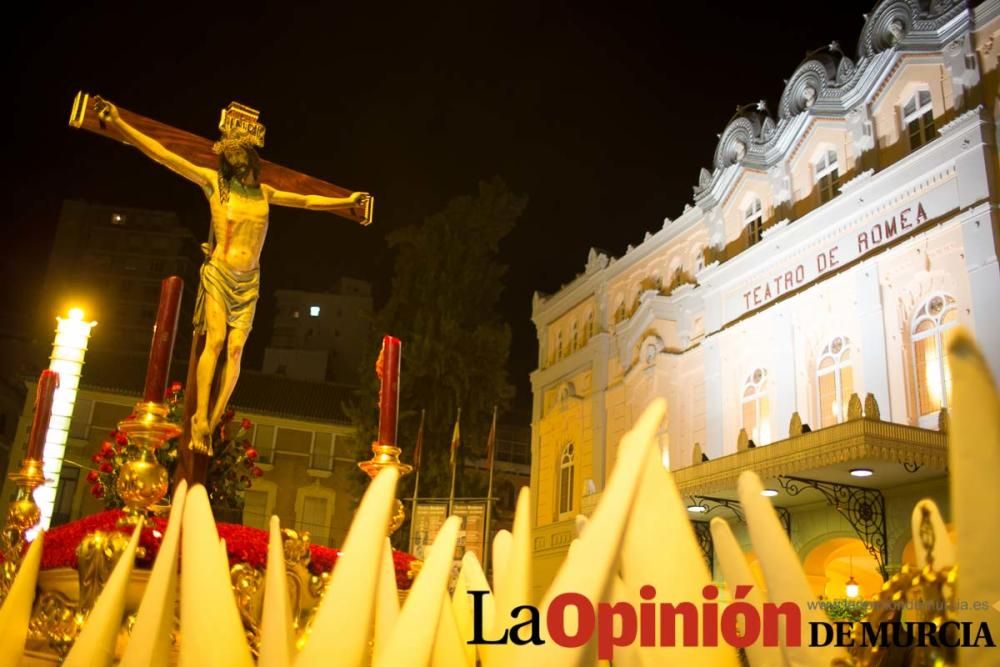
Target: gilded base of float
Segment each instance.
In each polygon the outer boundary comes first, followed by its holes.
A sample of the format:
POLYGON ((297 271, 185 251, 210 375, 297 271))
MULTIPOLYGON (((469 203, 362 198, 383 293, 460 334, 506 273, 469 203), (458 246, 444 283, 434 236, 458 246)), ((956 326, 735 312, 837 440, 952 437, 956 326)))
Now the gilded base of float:
MULTIPOLYGON (((116 561, 116 556, 78 571, 67 567, 44 570, 39 573, 38 590, 29 626, 29 632, 21 665, 58 665, 69 650, 88 612, 116 561)), ((283 530, 284 547, 294 629, 297 637, 302 638, 308 631, 323 596, 329 574, 314 575, 308 569, 310 558, 307 534, 300 535, 293 530, 283 530)), ((264 569, 238 562, 229 569, 235 600, 254 655, 258 647, 264 588, 264 569)), ((150 570, 133 568, 126 591, 123 622, 119 631, 115 652, 115 663, 120 659, 150 576, 150 570)), ((177 664, 180 630, 176 630, 173 636, 169 665, 177 664)), ((421 561, 413 561, 407 574, 411 581, 420 570, 421 561)), ((399 590, 398 594, 401 607, 407 598, 409 590, 399 590)), ((180 590, 176 609, 180 608, 180 590)))

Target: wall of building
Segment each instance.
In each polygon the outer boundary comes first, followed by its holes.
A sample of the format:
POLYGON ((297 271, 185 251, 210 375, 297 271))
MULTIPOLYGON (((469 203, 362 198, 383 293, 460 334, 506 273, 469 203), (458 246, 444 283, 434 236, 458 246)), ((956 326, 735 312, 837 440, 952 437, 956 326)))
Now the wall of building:
MULTIPOLYGON (((758 447, 785 437, 794 412, 814 430, 844 420, 849 394, 874 394, 884 420, 937 429, 939 403, 947 404, 947 359, 941 362, 917 328, 925 314, 942 326, 932 339, 945 345, 957 325, 972 331, 1000 379, 1000 328, 995 304, 1000 302, 1000 217, 997 210, 997 113, 995 40, 1000 28, 1000 2, 985 2, 972 9, 963 3, 908 23, 901 42, 885 30, 902 6, 882 1, 869 16, 855 60, 834 47, 808 55, 789 80, 775 116, 759 105, 741 108, 720 136, 712 170, 702 169, 693 204, 617 259, 592 249, 582 274, 553 295, 535 295, 532 314, 539 336, 539 369, 532 374, 534 399, 532 488, 535 496, 536 572, 553 574, 572 535, 571 517, 585 506, 587 483, 599 493, 615 460, 618 441, 653 397, 666 397, 669 411, 661 441, 673 470, 691 465, 698 449, 712 459, 736 452, 742 428, 758 447), (575 450, 570 509, 561 506, 561 458, 570 442, 575 450), (841 395, 831 394, 826 357, 839 358, 841 395), (592 313, 594 328, 577 341, 571 333, 592 313), (832 159, 836 164, 831 190, 819 170, 832 159), (747 222, 759 205, 760 230, 747 222), (763 391, 747 401, 749 387, 763 391)), ((813 537, 842 529, 834 515, 814 521, 813 537)))
MULTIPOLYGON (((265 474, 246 492, 247 506, 243 516, 246 524, 264 529, 271 513, 278 514, 283 526, 312 531, 314 542, 329 546, 340 546, 353 516, 357 486, 351 477, 357 474, 353 429, 345 425, 238 410, 234 424, 247 417, 254 424, 251 439, 260 456, 259 463, 265 474), (316 522, 317 502, 325 504, 326 512, 319 510, 322 520, 316 522), (306 498, 319 499, 307 508, 306 498)), ((104 502, 93 497, 86 476, 95 466, 91 459, 112 431, 132 410, 139 397, 126 392, 98 390, 84 386, 79 392, 71 425, 53 526, 104 510, 104 502)), ((23 459, 34 410, 35 382, 29 382, 18 426, 19 439, 6 472, 13 472, 23 459)), ((14 491, 14 485, 4 476, 3 495, 8 498, 14 491)))
POLYGON ((172 212, 112 206, 70 200, 63 203, 39 303, 56 309, 39 315, 39 333, 43 339, 49 338, 54 328, 56 315, 63 314, 71 307, 81 307, 102 326, 103 335, 94 339, 94 346, 111 349, 109 341, 114 341, 113 351, 140 355, 148 354, 150 335, 149 323, 155 320, 162 280, 169 275, 180 275, 185 281, 177 349, 188 349, 199 267, 203 257, 194 234, 172 212))
POLYGON ((313 292, 297 290, 280 290, 276 292, 277 306, 271 341, 265 353, 263 368, 264 373, 281 373, 298 379, 319 380, 356 384, 360 362, 371 340, 370 330, 373 314, 373 302, 370 283, 350 278, 342 278, 334 289, 328 292, 313 292), (322 367, 317 367, 319 352, 327 354, 322 367))

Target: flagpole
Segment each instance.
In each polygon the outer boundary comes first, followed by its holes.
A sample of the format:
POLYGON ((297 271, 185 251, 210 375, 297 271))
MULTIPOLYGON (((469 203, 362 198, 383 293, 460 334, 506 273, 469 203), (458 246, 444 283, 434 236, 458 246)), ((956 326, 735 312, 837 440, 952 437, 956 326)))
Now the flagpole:
POLYGON ((493 419, 487 445, 487 464, 489 469, 488 478, 488 488, 486 502, 484 539, 485 543, 483 551, 483 570, 484 574, 488 573, 489 562, 491 549, 490 539, 491 517, 493 484, 494 478, 496 438, 497 407, 495 404, 493 412, 493 419))
POLYGON ((421 419, 416 439, 413 456, 413 462, 415 471, 414 486, 411 504, 410 539, 409 540, 409 552, 412 553, 414 545, 414 522, 416 518, 417 510, 417 502, 419 485, 420 467, 423 443, 425 416, 425 410, 421 410, 421 419))
POLYGON ((451 447, 451 480, 449 496, 448 511, 448 516, 453 515, 454 505, 455 485, 457 465, 457 449, 459 445, 459 426, 460 422, 461 408, 458 409, 451 447))

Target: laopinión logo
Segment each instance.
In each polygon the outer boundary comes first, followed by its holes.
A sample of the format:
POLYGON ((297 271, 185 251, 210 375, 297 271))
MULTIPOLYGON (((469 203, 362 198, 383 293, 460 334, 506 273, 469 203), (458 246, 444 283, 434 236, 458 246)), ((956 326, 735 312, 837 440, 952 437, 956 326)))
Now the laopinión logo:
MULTIPOLYGON (((544 620, 548 638, 561 647, 581 647, 596 638, 598 658, 611 660, 616 647, 638 644, 643 647, 664 646, 715 647, 722 642, 736 648, 745 648, 760 642, 765 646, 803 646, 802 610, 796 602, 764 603, 761 610, 745 600, 753 586, 736 586, 734 600, 721 606, 716 602, 720 591, 712 584, 702 589, 703 600, 699 605, 692 602, 655 602, 656 590, 652 585, 640 587, 641 603, 636 607, 628 602, 593 602, 582 594, 569 592, 558 595, 549 604, 544 620)), ((809 622, 809 646, 891 646, 996 647, 987 623, 949 622, 940 623, 922 622, 853 623, 849 622, 809 622)), ((473 599, 473 637, 468 644, 543 644, 541 611, 533 605, 520 605, 510 610, 510 625, 492 636, 485 635, 483 606, 488 591, 467 591, 473 599)))

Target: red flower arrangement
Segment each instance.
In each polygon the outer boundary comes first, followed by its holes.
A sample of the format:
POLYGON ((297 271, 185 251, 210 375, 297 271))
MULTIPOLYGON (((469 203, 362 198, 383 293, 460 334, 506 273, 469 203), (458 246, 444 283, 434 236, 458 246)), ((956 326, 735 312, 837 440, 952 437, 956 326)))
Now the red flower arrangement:
MULTIPOLYGON (((252 486, 252 478, 261 476, 264 472, 253 463, 259 455, 247 438, 254 424, 245 417, 236 425, 232 424, 235 414, 227 409, 213 435, 212 447, 215 453, 211 460, 207 473, 206 486, 213 505, 231 509, 243 509, 245 490, 252 486)), ((98 468, 87 473, 87 480, 92 484, 91 493, 95 498, 102 499, 108 509, 124 507, 124 503, 117 492, 118 475, 123 464, 139 454, 138 448, 130 442, 125 433, 115 430, 90 459, 98 468)), ((173 381, 164 399, 169 408, 168 419, 179 424, 183 417, 183 385, 173 381)), ((177 459, 178 438, 169 441, 156 452, 157 461, 167 469, 169 479, 173 480, 177 459)))
MULTIPOLYGON (((76 568, 77 564, 76 550, 82 539, 88 534, 95 531, 115 531, 130 535, 132 529, 128 527, 118 527, 118 522, 124 513, 117 509, 98 513, 48 531, 45 537, 41 565, 43 570, 65 567, 76 568)), ((245 563, 262 569, 266 566, 268 535, 267 531, 235 524, 217 523, 218 536, 225 541, 230 564, 245 563)), ((153 518, 150 524, 146 525, 140 538, 140 545, 145 548, 145 557, 137 560, 138 566, 149 569, 159 549, 167 522, 161 518, 153 518)), ((340 554, 339 550, 318 545, 310 545, 311 557, 309 569, 314 575, 332 571, 340 554)), ((397 585, 400 590, 408 590, 412 584, 408 574, 414 556, 394 549, 393 556, 397 585)))

